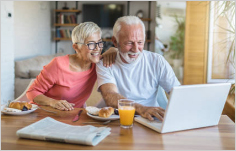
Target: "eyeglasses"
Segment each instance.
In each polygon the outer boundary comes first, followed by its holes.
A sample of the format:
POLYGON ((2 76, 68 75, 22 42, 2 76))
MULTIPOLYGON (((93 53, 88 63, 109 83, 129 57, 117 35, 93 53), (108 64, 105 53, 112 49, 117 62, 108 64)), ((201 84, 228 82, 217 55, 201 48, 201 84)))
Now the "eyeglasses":
POLYGON ((105 44, 105 42, 103 41, 100 42, 96 43, 95 42, 91 42, 87 44, 83 43, 76 42, 78 43, 75 44, 82 44, 87 45, 89 50, 93 50, 96 49, 97 44, 99 48, 103 48, 105 44))

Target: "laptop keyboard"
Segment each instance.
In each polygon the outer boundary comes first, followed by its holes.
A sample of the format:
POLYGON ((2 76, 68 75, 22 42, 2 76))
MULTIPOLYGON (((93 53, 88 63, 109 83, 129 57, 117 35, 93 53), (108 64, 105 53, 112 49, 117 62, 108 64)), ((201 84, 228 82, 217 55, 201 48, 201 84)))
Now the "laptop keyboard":
POLYGON ((154 117, 153 116, 154 120, 153 122, 162 123, 162 120, 161 122, 158 118, 154 117))
POLYGON ((162 121, 161 121, 156 118, 154 118, 154 121, 151 121, 147 119, 145 119, 147 124, 151 125, 157 128, 161 129, 162 123, 162 121))
POLYGON ((162 128, 162 124, 162 123, 164 123, 156 118, 154 118, 154 121, 151 121, 147 119, 140 116, 136 117, 135 116, 135 121, 148 127, 158 132, 161 132, 162 128))

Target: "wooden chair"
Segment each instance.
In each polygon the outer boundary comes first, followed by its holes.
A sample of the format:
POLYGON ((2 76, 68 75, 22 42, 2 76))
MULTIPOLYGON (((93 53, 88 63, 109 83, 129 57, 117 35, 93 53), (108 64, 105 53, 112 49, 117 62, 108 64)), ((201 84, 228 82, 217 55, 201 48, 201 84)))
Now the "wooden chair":
POLYGON ((26 93, 29 88, 34 81, 36 79, 32 79, 29 84, 25 90, 19 97, 14 100, 15 101, 24 101, 29 102, 31 101, 27 98, 26 93))
POLYGON ((222 114, 225 115, 227 115, 234 123, 235 121, 235 94, 229 94, 226 101, 222 114))

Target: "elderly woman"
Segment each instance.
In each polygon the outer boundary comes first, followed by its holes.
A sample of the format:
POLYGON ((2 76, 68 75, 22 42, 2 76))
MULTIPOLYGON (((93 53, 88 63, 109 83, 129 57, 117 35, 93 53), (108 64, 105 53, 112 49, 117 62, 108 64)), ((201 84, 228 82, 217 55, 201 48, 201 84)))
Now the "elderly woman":
MULTIPOLYGON (((95 67, 96 67, 95 63, 99 62, 101 55, 101 51, 104 45, 104 43, 101 38, 101 29, 95 23, 91 22, 84 22, 75 27, 72 32, 73 49, 77 52, 74 54, 56 57, 47 65, 43 69, 34 82, 27 91, 26 95, 31 102, 41 105, 47 105, 60 110, 73 110, 73 106, 74 107, 82 108, 86 101, 89 97, 92 91, 94 85, 97 78, 95 67)), ((116 53, 116 48, 110 48, 107 53, 108 62, 108 66, 111 64, 115 57, 116 53)))

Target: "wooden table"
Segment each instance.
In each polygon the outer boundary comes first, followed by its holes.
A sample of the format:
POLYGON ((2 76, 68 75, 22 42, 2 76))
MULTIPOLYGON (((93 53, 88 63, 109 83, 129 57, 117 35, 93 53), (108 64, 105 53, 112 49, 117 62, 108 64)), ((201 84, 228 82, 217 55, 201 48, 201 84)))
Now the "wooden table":
MULTIPOLYGON (((96 146, 89 146, 45 141, 26 139, 21 139, 16 136, 16 131, 48 116, 65 123, 73 125, 83 125, 82 122, 87 121, 95 121, 85 114, 87 112, 83 112, 79 121, 75 122, 71 121, 78 112, 79 108, 74 109, 76 110, 70 111, 60 111, 56 114, 50 113, 39 109, 32 113, 25 115, 21 116, 1 115, 1 149, 4 150, 81 150, 150 150, 156 150, 160 149, 177 150, 205 149, 220 150, 235 150, 235 125, 226 115, 222 115, 219 125, 215 126, 190 130, 161 134, 150 129, 140 124, 135 122, 133 128, 129 129, 124 129, 120 128, 119 124, 119 120, 114 121, 106 125, 111 128, 111 134, 104 139, 96 146)), ((93 124, 98 127, 103 125, 93 124)), ((54 110, 48 107, 43 108, 54 110)))

